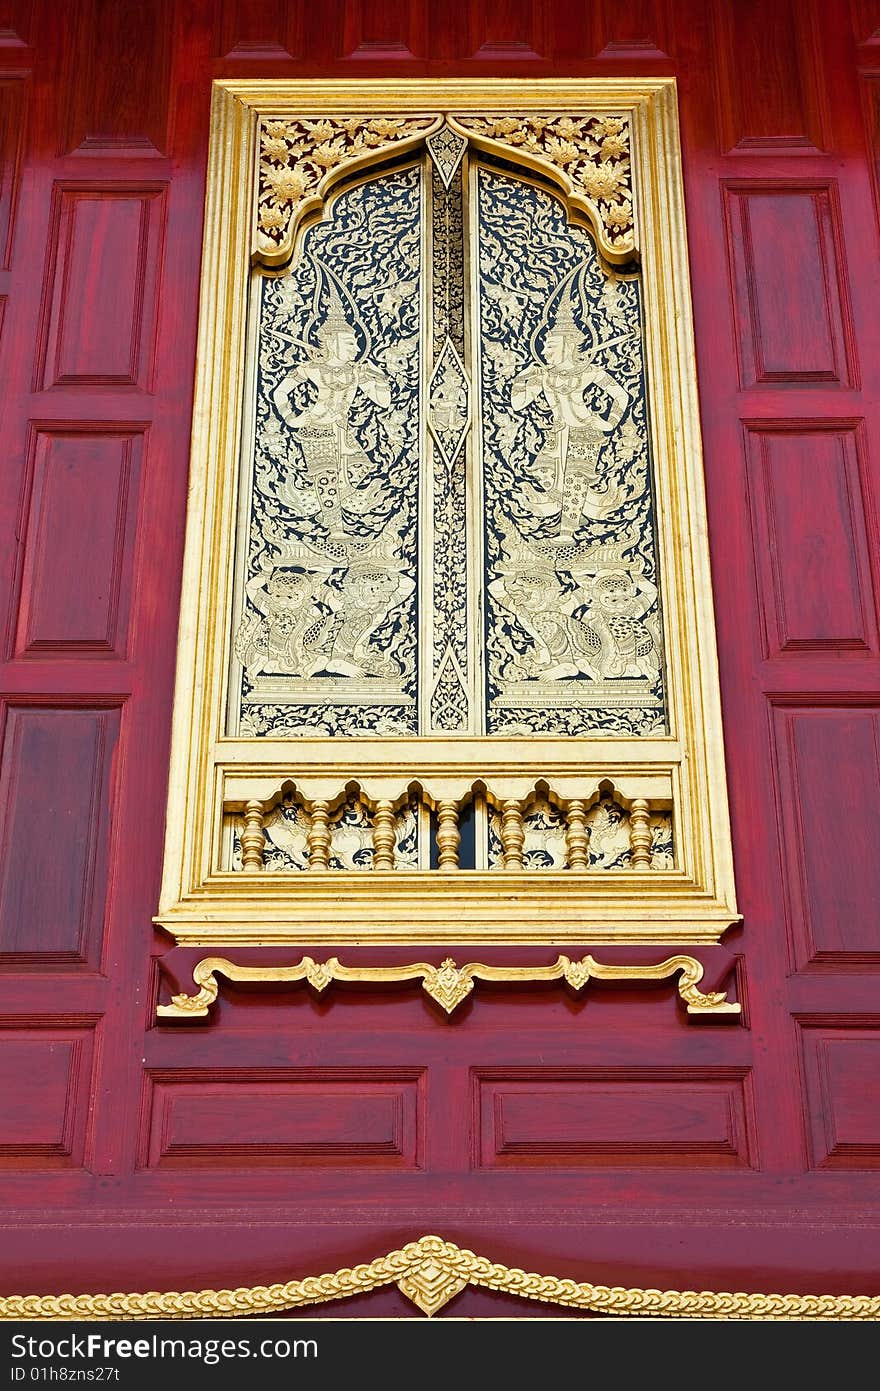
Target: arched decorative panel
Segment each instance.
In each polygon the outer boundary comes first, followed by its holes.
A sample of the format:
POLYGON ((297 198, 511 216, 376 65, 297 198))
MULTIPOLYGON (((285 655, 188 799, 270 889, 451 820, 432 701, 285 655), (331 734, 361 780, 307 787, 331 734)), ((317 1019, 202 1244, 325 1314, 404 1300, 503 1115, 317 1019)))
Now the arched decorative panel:
POLYGON ((458 941, 715 944, 735 916, 721 750, 673 81, 538 83, 525 94, 512 83, 415 83, 402 97, 381 84, 215 84, 190 511, 163 897, 158 919, 182 944, 251 946, 325 940, 445 941, 454 920, 458 941))

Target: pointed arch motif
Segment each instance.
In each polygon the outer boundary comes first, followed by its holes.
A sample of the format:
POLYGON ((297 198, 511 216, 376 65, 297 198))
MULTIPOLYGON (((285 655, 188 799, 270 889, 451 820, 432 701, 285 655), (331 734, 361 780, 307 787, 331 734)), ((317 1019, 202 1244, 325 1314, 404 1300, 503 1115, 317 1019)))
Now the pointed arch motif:
POLYGON ((449 158, 456 136, 489 154, 513 157, 519 165, 547 177, 563 195, 569 216, 591 227, 603 256, 611 263, 629 263, 637 254, 630 156, 630 122, 627 114, 615 112, 579 116, 555 113, 481 115, 441 112, 423 116, 267 117, 260 120, 256 219, 252 253, 254 262, 270 269, 286 264, 294 256, 299 234, 321 213, 330 194, 341 181, 427 143, 439 168, 454 167, 449 158))

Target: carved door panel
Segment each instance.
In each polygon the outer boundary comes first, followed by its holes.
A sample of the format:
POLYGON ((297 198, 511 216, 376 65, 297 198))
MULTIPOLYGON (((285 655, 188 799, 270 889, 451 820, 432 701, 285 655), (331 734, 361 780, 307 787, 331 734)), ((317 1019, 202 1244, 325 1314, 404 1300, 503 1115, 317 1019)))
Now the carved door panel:
MULTIPOLYGON (((877 600, 878 177, 873 150, 880 107, 880 12, 867 0, 774 4, 650 0, 630 5, 522 0, 455 7, 354 0, 121 5, 110 0, 13 0, 0 10, 0 556, 6 617, 0 693, 0 1166, 4 1171, 1 1293, 249 1287, 351 1268, 431 1233, 502 1264, 611 1287, 875 1294, 880 1214, 880 1111, 871 1082, 879 1054, 880 726, 877 600), (692 1023, 672 978, 647 991, 625 979, 574 993, 557 977, 519 985, 483 979, 450 1016, 411 978, 326 991, 224 989, 207 1022, 156 1019, 167 936, 151 925, 159 899, 190 445, 211 80, 277 78, 549 77, 675 75, 678 88, 715 611, 738 902, 744 920, 723 937, 741 1017, 692 1023)), ((441 1248, 419 1247, 399 1266, 375 1266, 358 1300, 313 1312, 411 1317, 419 1307, 477 1316, 555 1312, 517 1299, 512 1280, 441 1248)), ((441 967, 444 950, 348 945, 344 965, 441 967)), ((494 961, 532 972, 554 960, 546 947, 498 948, 494 961)), ((450 924, 449 955, 479 961, 474 943, 458 944, 450 924)))

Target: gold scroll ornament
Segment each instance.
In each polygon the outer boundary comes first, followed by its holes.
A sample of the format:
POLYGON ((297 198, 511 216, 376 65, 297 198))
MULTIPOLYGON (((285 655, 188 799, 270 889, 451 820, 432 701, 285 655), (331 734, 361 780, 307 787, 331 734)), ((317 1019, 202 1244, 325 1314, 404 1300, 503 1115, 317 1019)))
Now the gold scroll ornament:
POLYGON ((704 1319, 868 1321, 880 1319, 880 1296, 738 1293, 611 1287, 529 1272, 497 1263, 430 1234, 373 1261, 327 1274, 267 1286, 190 1292, 0 1297, 0 1320, 50 1319, 71 1320, 177 1319, 271 1315, 367 1293, 392 1284, 430 1318, 468 1285, 603 1316, 704 1319))
POLYGON ((193 980, 199 987, 198 993, 174 995, 170 1004, 156 1007, 159 1019, 187 1019, 206 1017, 219 992, 218 974, 233 982, 257 984, 270 983, 291 985, 304 982, 321 993, 333 982, 384 984, 421 980, 424 991, 450 1015, 468 996, 477 980, 511 984, 563 981, 578 993, 592 980, 662 983, 678 973, 677 988, 689 1015, 701 1018, 740 1015, 741 1004, 728 1001, 724 992, 702 993, 697 987, 703 975, 703 965, 691 955, 675 955, 656 965, 602 965, 589 954, 576 962, 561 954, 553 964, 542 966, 498 966, 474 962, 458 967, 450 957, 437 966, 421 962, 397 966, 347 967, 334 956, 321 963, 306 955, 294 966, 242 966, 221 957, 206 957, 193 968, 193 980))

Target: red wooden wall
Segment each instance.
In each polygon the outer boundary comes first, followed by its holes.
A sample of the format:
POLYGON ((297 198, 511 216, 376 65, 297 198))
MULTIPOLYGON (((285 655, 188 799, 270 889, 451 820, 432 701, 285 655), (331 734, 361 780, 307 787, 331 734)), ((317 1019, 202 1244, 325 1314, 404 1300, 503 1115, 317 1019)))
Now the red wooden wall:
MULTIPOLYGON (((880 1287, 880 691, 877 624, 878 130, 880 126, 880 5, 870 0, 479 0, 463 6, 419 0, 75 0, 0 0, 0 568, 4 617, 0 767, 0 1286, 5 1292, 177 1288, 259 1283, 348 1266, 430 1231, 510 1264, 618 1285, 878 1292, 880 1287), (742 928, 725 939, 739 955, 744 1026, 688 1025, 672 990, 480 993, 449 1022, 422 994, 225 995, 209 1026, 155 1027, 156 958, 167 946, 150 927, 158 896, 187 470, 210 84, 214 76, 588 75, 674 72, 679 83, 726 741, 742 928)), ((535 1312, 504 1297, 468 1290, 450 1313, 535 1312)), ((413 1314, 393 1289, 349 1303, 349 1315, 413 1314)))

